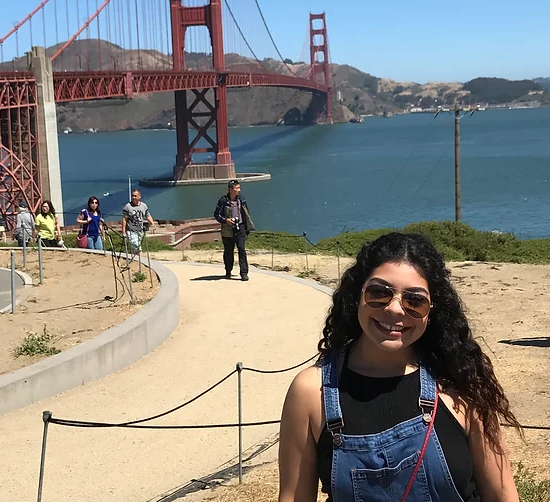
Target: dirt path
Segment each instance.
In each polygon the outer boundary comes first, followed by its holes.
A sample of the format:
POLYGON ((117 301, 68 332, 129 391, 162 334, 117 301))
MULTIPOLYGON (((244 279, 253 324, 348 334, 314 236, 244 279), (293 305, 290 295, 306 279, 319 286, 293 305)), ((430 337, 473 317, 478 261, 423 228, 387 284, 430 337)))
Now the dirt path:
MULTIPOLYGON (((46 409, 63 418, 117 422, 145 417, 171 408, 194 396, 232 371, 238 361, 255 368, 276 369, 301 362, 313 355, 329 302, 329 296, 310 287, 251 271, 251 282, 216 280, 224 274, 218 266, 168 265, 180 281, 181 323, 171 337, 155 351, 125 370, 15 412, 0 416, 0 470, 3 480, 0 484, 0 500, 33 500, 36 494, 42 428, 41 413, 46 409)), ((49 434, 44 501, 68 502, 109 501, 146 501, 193 478, 207 474, 211 469, 237 454, 237 433, 235 429, 170 430, 164 431, 116 429, 76 429, 51 425, 49 434)), ((273 420, 280 418, 281 404, 294 372, 266 375, 243 372, 244 421, 273 420)), ((237 417, 236 375, 195 403, 155 422, 159 424, 204 424, 236 421, 237 417)), ((278 427, 273 425, 244 429, 245 449, 277 431, 278 427)))

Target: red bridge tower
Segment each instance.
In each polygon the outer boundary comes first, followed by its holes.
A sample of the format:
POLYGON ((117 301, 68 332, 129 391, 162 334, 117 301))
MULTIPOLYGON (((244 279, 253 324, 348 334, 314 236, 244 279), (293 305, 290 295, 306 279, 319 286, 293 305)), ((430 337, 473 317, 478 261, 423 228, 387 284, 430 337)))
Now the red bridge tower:
POLYGON ((177 154, 174 169, 174 180, 209 178, 225 179, 235 177, 235 170, 229 149, 227 109, 227 96, 222 19, 222 0, 211 0, 208 5, 197 7, 184 7, 181 0, 170 0, 173 44, 173 66, 175 71, 182 71, 186 69, 185 60, 185 37, 187 28, 195 26, 206 26, 210 34, 212 47, 213 67, 218 74, 218 85, 213 90, 213 103, 208 99, 209 88, 175 92, 176 125, 177 131, 177 154), (205 153, 208 152, 216 153, 216 164, 192 164, 192 153, 205 153), (196 147, 201 138, 209 143, 209 147, 196 147), (190 127, 196 131, 196 137, 190 140, 190 127), (210 130, 215 127, 215 140, 211 135, 210 130))
POLYGON ((329 92, 326 95, 326 117, 328 122, 332 124, 331 107, 330 69, 329 62, 328 39, 325 13, 319 14, 310 14, 310 39, 311 75, 311 79, 315 82, 319 83, 318 75, 323 75, 324 79, 323 84, 329 88, 329 92), (314 28, 315 20, 322 20, 322 26, 318 28, 314 28))

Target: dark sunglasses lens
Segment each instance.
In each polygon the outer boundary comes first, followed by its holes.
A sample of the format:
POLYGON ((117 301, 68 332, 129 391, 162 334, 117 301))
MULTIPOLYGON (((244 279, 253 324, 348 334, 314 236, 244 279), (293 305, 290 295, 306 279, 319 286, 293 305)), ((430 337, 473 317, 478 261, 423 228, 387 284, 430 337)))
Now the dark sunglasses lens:
POLYGON ((423 318, 429 313, 430 307, 430 303, 427 297, 418 294, 405 292, 402 296, 402 300, 403 308, 407 314, 414 318, 423 318))
POLYGON ((373 284, 366 287, 365 289, 364 298, 365 304, 374 309, 378 309, 386 307, 389 304, 393 297, 393 293, 391 289, 385 286, 377 284, 373 284))

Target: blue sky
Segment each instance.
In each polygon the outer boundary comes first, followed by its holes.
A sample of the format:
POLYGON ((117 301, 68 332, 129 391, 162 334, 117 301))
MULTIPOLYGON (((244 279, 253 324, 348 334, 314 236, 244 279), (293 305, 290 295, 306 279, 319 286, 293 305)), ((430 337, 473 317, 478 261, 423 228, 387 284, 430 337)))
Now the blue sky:
MULTIPOLYGON (((516 79, 550 75, 550 0, 524 0, 520 2, 509 0, 464 0, 458 4, 442 0, 424 0, 417 2, 406 0, 381 1, 357 0, 259 0, 269 25, 283 55, 295 60, 308 55, 302 53, 306 36, 309 12, 326 12, 332 62, 349 64, 373 75, 403 81, 464 81, 480 76, 493 76, 516 79)), ((41 2, 39 0, 1 1, 0 26, 1 36, 41 2)), ((275 54, 267 48, 267 38, 250 34, 252 46, 262 56, 275 54)), ((255 0, 229 0, 236 5, 253 7, 255 0)), ((53 27, 48 23, 48 37, 53 43, 55 35, 53 27)), ((4 48, 6 58, 13 56, 13 44, 4 48)), ((25 35, 21 34, 20 45, 25 44, 25 35)), ((66 0, 57 0, 62 7, 66 0)), ((196 3, 201 0, 185 0, 196 3)), ((60 40, 66 38, 60 33, 60 40)), ((77 0, 69 0, 70 5, 77 0)), ((96 0, 90 0, 92 6, 96 0)))

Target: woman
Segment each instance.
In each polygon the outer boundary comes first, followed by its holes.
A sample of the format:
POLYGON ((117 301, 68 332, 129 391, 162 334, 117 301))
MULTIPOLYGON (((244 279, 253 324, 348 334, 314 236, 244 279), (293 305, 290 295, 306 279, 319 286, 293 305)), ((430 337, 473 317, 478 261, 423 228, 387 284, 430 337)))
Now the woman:
POLYGON ((372 501, 515 502, 519 500, 499 426, 501 419, 522 431, 493 372, 490 361, 473 338, 458 295, 451 283, 442 257, 424 237, 418 235, 391 233, 363 246, 354 265, 346 271, 336 292, 318 347, 321 354, 318 364, 299 373, 289 389, 283 410, 279 451, 280 485, 279 502, 315 502, 319 478, 329 500, 336 502, 372 501))
POLYGON ((77 219, 77 223, 83 225, 80 233, 87 236, 87 249, 103 250, 102 236, 104 231, 103 226, 101 222, 102 216, 99 206, 99 200, 95 197, 90 197, 87 204, 87 208, 82 210, 77 219))
POLYGON ((40 235, 43 245, 47 247, 57 247, 61 236, 60 225, 51 201, 46 200, 42 202, 40 214, 36 217, 35 226, 36 234, 40 235))

